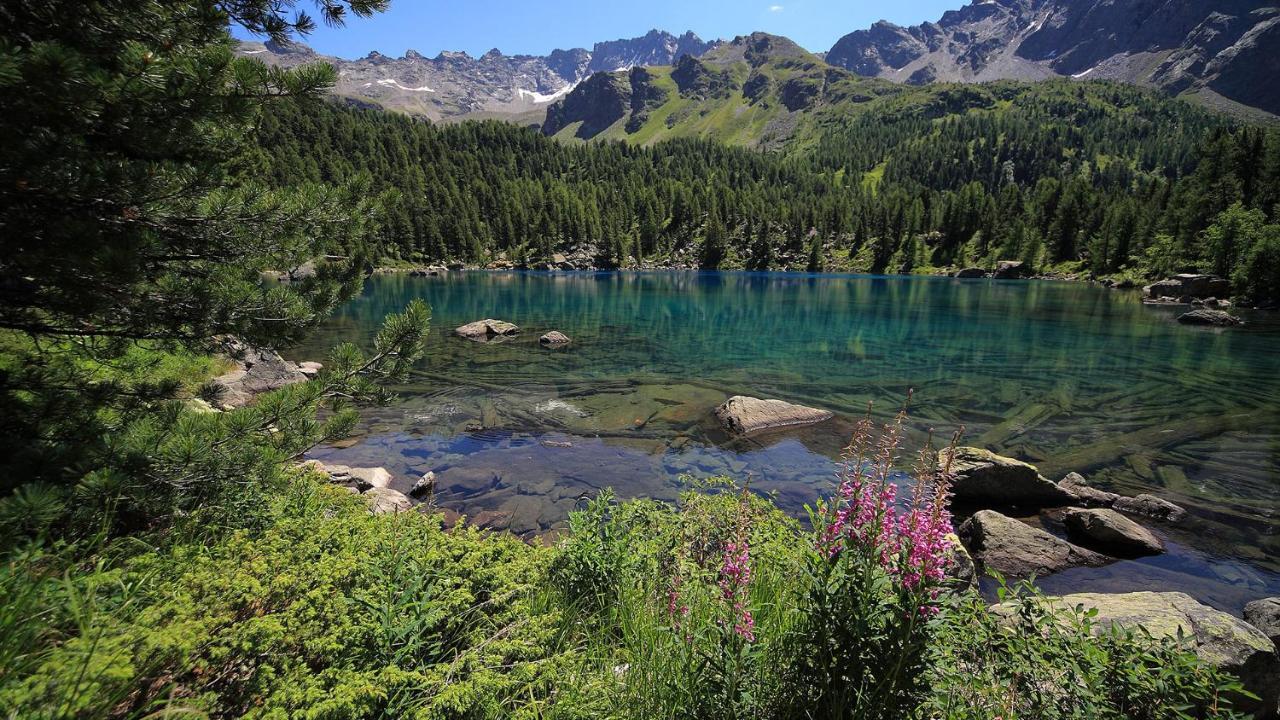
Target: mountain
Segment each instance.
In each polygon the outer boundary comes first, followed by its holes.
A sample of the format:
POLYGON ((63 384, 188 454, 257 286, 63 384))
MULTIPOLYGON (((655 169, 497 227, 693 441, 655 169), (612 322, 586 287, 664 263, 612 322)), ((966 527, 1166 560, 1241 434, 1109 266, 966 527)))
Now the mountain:
POLYGON ((700 58, 682 55, 674 65, 637 67, 624 72, 596 73, 548 108, 543 134, 565 138, 590 139, 600 137, 646 144, 673 137, 704 137, 744 146, 772 147, 786 143, 802 130, 816 110, 867 101, 881 95, 899 92, 891 83, 868 80, 830 65, 785 37, 756 32, 711 49, 700 58))
POLYGON ((357 104, 366 104, 437 120, 459 117, 497 116, 541 122, 547 106, 592 74, 647 65, 669 65, 684 55, 701 56, 719 43, 705 42, 690 31, 679 37, 655 29, 642 37, 598 43, 591 49, 556 50, 545 56, 518 55, 508 56, 495 49, 475 59, 464 52, 442 52, 432 59, 412 50, 397 59, 375 52, 355 61, 320 55, 306 45, 247 42, 241 43, 239 54, 256 57, 270 64, 289 67, 310 62, 328 62, 336 67, 340 76, 333 93, 357 104))
POLYGON ((1280 4, 1274 0, 975 0, 963 8, 945 13, 939 21, 904 28, 884 21, 842 37, 824 57, 828 62, 861 75, 915 84, 938 81, 979 82, 1001 79, 1035 80, 1059 76, 1081 79, 1110 79, 1157 87, 1172 93, 1192 95, 1223 109, 1254 108, 1280 115, 1280 4))

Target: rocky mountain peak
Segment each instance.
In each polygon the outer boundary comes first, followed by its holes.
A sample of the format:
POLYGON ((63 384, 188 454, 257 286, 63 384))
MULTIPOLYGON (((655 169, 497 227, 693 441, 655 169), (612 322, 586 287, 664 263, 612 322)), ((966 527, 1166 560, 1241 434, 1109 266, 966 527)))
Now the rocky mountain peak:
POLYGON ((932 81, 979 82, 1000 79, 1036 80, 1059 75, 1079 79, 1110 79, 1162 87, 1174 93, 1188 92, 1216 105, 1256 107, 1273 114, 1280 113, 1280 84, 1258 80, 1280 76, 1280 0, 978 0, 943 14, 939 21, 906 28, 882 21, 842 37, 825 56, 830 63, 862 75, 915 83, 932 81))

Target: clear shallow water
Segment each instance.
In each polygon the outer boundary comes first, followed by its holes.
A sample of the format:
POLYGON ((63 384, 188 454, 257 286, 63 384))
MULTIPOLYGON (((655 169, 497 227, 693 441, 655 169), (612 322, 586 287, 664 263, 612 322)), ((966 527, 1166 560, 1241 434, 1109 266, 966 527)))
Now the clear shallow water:
POLYGON ((1180 309, 1143 306, 1137 296, 1080 284, 928 278, 735 273, 453 273, 438 278, 378 277, 295 354, 315 359, 340 340, 368 341, 384 316, 421 297, 434 309, 429 354, 393 406, 368 412, 365 435, 351 447, 318 449, 315 456, 344 463, 386 466, 406 488, 424 471, 437 472, 440 503, 488 524, 531 536, 558 527, 579 497, 609 485, 625 496, 676 497, 684 475, 752 477, 752 488, 776 494, 781 505, 794 512, 830 488, 835 459, 854 418, 872 401, 877 416, 891 415, 914 387, 911 425, 919 441, 929 429, 946 436, 963 425, 966 444, 980 445, 1036 463, 1048 478, 1079 470, 1097 486, 1123 493, 1152 492, 1189 507, 1194 518, 1178 527, 1153 526, 1171 544, 1168 556, 1055 575, 1040 582, 1048 591, 1180 589, 1236 613, 1247 599, 1280 594, 1280 326, 1268 315, 1248 316, 1249 327, 1228 331, 1182 327, 1172 320, 1180 309), (841 416, 828 424, 752 440, 730 439, 717 426, 710 411, 732 393, 774 397, 835 410, 841 416), (487 346, 452 336, 453 327, 489 316, 514 322, 525 330, 518 339, 487 346), (542 349, 536 338, 554 328, 575 339, 564 349, 542 349))

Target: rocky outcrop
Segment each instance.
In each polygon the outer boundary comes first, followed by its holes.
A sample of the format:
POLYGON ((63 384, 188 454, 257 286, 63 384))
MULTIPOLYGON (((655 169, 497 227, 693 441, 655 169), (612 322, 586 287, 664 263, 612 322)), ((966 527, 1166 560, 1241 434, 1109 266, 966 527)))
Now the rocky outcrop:
POLYGON ((236 369, 217 378, 212 382, 218 391, 213 403, 225 409, 242 407, 251 403, 257 395, 306 381, 318 373, 322 366, 318 363, 306 363, 302 366, 284 359, 275 351, 251 347, 233 338, 223 338, 222 343, 222 354, 236 364, 236 369))
POLYGON ((1074 498, 1056 484, 1041 476, 1035 466, 979 448, 961 447, 939 453, 939 469, 949 468, 954 477, 952 489, 955 501, 962 505, 989 507, 1012 507, 1036 508, 1069 505, 1074 498))
POLYGON ((1254 601, 1247 604, 1244 610, 1244 620, 1269 637, 1280 650, 1280 597, 1275 597, 1254 601))
POLYGON ((1164 553, 1163 543, 1150 531, 1116 511, 1107 509, 1088 509, 1072 508, 1065 512, 1063 520, 1069 536, 1075 543, 1119 557, 1137 557, 1164 553))
POLYGON ((1236 709, 1259 713, 1260 717, 1271 716, 1280 700, 1280 663, 1272 641, 1257 629, 1235 617, 1197 602, 1188 595, 1174 592, 1138 592, 1123 594, 1101 594, 1091 593, 1062 596, 1059 601, 1069 607, 1081 606, 1099 611, 1094 620, 1100 629, 1113 625, 1130 628, 1141 626, 1156 637, 1177 637, 1180 631, 1194 651, 1202 660, 1240 677, 1246 689, 1261 697, 1260 703, 1237 698, 1236 709))
POLYGON ((519 334, 520 328, 513 324, 505 321, 490 319, 486 319, 467 324, 455 329, 455 334, 468 339, 481 342, 489 342, 498 339, 512 337, 519 334))
POLYGON ((1153 283, 1143 288, 1145 294, 1152 299, 1168 298, 1173 299, 1198 299, 1224 297, 1230 294, 1230 282, 1212 275, 1196 274, 1180 274, 1173 277, 1153 283))
POLYGON ((968 268, 964 268, 956 272, 954 276, 963 279, 969 279, 984 278, 987 276, 987 272, 983 268, 973 267, 968 268))
POLYGON ((1034 575, 1040 576, 1079 566, 1100 566, 1111 562, 1110 558, 1060 539, 1047 532, 991 510, 984 510, 977 513, 962 524, 958 531, 959 536, 981 568, 993 569, 1008 577, 1024 578, 1034 575))
POLYGON ((1178 317, 1177 320, 1180 324, 1222 327, 1231 327, 1244 324, 1242 320, 1224 311, 1203 308, 1188 312, 1178 317))
POLYGON ((632 90, 627 78, 605 72, 599 72, 584 81, 563 98, 549 107, 542 128, 544 135, 555 135, 574 123, 579 124, 574 136, 585 139, 594 137, 624 118, 631 112, 632 90))
POLYGON ((761 399, 743 396, 734 396, 717 408, 715 414, 726 429, 739 434, 749 434, 762 431, 791 427, 813 425, 830 419, 835 415, 828 411, 797 405, 774 399, 761 399))
POLYGON ((1200 95, 1216 95, 1275 114, 1280 112, 1280 90, 1269 79, 1280 74, 1280 10, 1273 0, 1224 0, 1220 2, 1117 2, 1113 0, 976 0, 944 14, 939 20, 907 28, 883 21, 840 38, 826 55, 827 62, 865 76, 881 77, 900 82, 985 82, 1002 79, 1037 80, 1058 76, 1081 80, 1113 80, 1158 87, 1173 93, 1190 92, 1200 95))

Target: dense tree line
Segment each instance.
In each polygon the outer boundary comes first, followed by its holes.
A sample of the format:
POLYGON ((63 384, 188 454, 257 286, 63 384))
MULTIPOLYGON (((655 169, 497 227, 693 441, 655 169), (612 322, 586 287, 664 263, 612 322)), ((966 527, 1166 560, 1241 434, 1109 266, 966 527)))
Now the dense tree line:
POLYGON ((416 262, 449 258, 479 261, 501 254, 532 265, 556 252, 586 245, 597 246, 602 265, 662 259, 679 253, 708 267, 835 267, 890 273, 953 264, 988 264, 998 259, 1024 259, 1039 267, 1080 260, 1095 274, 1204 269, 1231 275, 1257 238, 1219 258, 1205 235, 1218 216, 1238 202, 1272 225, 1280 178, 1280 133, 1248 127, 1145 91, 1106 83, 998 84, 974 88, 926 91, 884 111, 825 119, 815 142, 798 143, 786 152, 766 153, 692 140, 675 140, 643 148, 616 143, 560 144, 527 129, 495 122, 437 126, 381 112, 331 106, 320 111, 283 106, 263 120, 258 133, 259 152, 246 161, 246 169, 282 186, 303 182, 346 182, 364 176, 385 197, 387 214, 379 239, 381 253, 416 262))

